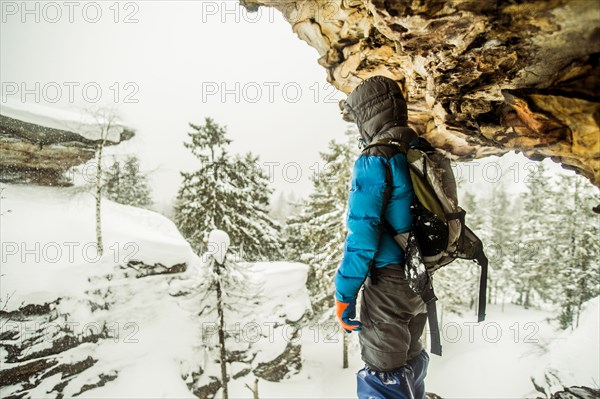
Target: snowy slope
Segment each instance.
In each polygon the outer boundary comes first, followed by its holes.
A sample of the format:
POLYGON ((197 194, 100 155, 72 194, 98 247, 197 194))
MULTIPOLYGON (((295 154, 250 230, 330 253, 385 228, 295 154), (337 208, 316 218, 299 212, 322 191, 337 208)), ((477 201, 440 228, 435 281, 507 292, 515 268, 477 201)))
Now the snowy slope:
POLYGON ((431 356, 431 363, 427 383, 428 390, 446 398, 484 398, 488 397, 515 398, 536 397, 530 377, 535 369, 543 369, 546 365, 539 361, 544 352, 544 344, 555 335, 554 329, 544 320, 551 315, 546 312, 534 310, 525 310, 521 307, 507 304, 504 308, 496 305, 489 306, 485 322, 476 323, 476 314, 460 317, 453 314, 445 314, 441 323, 443 357, 431 356))
POLYGON ((572 386, 585 386, 598 388, 600 384, 600 296, 584 303, 578 327, 574 331, 568 330, 559 332, 548 346, 548 353, 540 359, 540 363, 546 365, 546 371, 536 373, 535 378, 540 385, 547 375, 552 383, 547 391, 555 392, 561 389, 561 385, 572 386))
MULTIPOLYGON (((178 340, 169 339, 173 326, 193 325, 193 321, 171 301, 166 301, 168 284, 165 279, 154 277, 139 279, 128 277, 127 263, 133 259, 151 264, 160 263, 166 267, 196 261, 195 255, 170 220, 150 211, 125 206, 105 200, 102 207, 105 254, 99 258, 95 250, 94 201, 92 195, 72 189, 6 185, 2 202, 2 278, 0 283, 3 310, 16 312, 25 305, 50 305, 52 315, 42 320, 17 317, 4 321, 4 331, 18 331, 17 343, 27 347, 20 355, 21 359, 53 346, 60 337, 97 334, 102 337, 96 342, 83 343, 54 355, 59 364, 74 364, 91 356, 96 363, 70 380, 63 393, 68 397, 79 393, 86 384, 96 385, 103 375, 114 378, 115 389, 123 396, 154 392, 177 396, 190 395, 175 366, 178 360, 186 357, 185 343, 196 338, 185 332, 192 329, 181 328, 178 340), (40 331, 46 335, 35 343, 26 342, 27 338, 40 331), (153 373, 157 378, 148 379, 153 373)), ((49 377, 28 393, 35 397, 46 397, 58 383, 62 372, 49 377)), ((2 369, 19 366, 19 362, 9 362, 3 349, 2 369)), ((14 391, 13 387, 2 387, 0 392, 8 394, 14 391)))
MULTIPOLYGON (((63 395, 96 398, 135 398, 144 397, 195 398, 191 392, 196 386, 209 383, 210 377, 219 375, 218 366, 203 347, 203 320, 197 317, 198 305, 194 296, 173 296, 183 285, 192 292, 205 276, 205 259, 197 257, 170 220, 156 213, 104 201, 102 210, 106 254, 97 260, 90 245, 86 253, 82 248, 95 240, 93 196, 75 189, 6 185, 1 204, 0 231, 2 244, 0 324, 1 398, 24 390, 32 397, 56 397, 60 384, 63 395), (4 378, 10 372, 39 361, 56 361, 58 365, 9 385, 4 378), (144 276, 150 271, 164 272, 183 263, 188 265, 186 272, 144 276), (92 337, 73 344, 55 345, 64 336, 92 337), (33 304, 45 309, 23 312, 24 306, 33 304), (150 266, 145 269, 127 263, 133 259, 150 266), (45 333, 41 339, 35 337, 40 328, 45 333), (60 365, 72 365, 72 372, 60 365), (17 352, 20 343, 25 349, 17 352)), ((441 312, 444 357, 432 356, 426 389, 445 398, 513 398, 536 397, 530 377, 544 386, 544 374, 549 371, 557 375, 564 384, 598 387, 600 365, 599 302, 598 297, 586 304, 576 331, 558 332, 545 320, 553 315, 546 311, 528 310, 512 305, 490 305, 486 322, 475 324, 475 315, 457 316, 441 312)), ((247 348, 252 340, 253 366, 275 360, 290 342, 301 345, 301 367, 277 382, 259 378, 258 386, 260 398, 349 398, 355 396, 355 372, 362 367, 356 334, 351 334, 350 368, 341 368, 342 336, 336 323, 302 326, 302 318, 309 304, 306 288, 307 265, 283 262, 242 264, 263 288, 251 315, 229 315, 226 322, 233 331, 257 324, 261 330, 259 336, 239 341, 239 349, 247 348), (298 326, 302 327, 297 337, 292 336, 298 326)), ((253 386, 255 377, 251 372, 230 381, 230 397, 251 398, 252 394, 245 384, 253 386)), ((228 364, 230 375, 243 372, 249 366, 242 362, 228 364)), ((556 390, 559 384, 548 388, 556 390)))
MULTIPOLYGON (((0 396, 7 397, 18 392, 25 392, 34 397, 55 397, 59 391, 67 397, 195 397, 191 392, 189 374, 198 371, 201 363, 206 375, 212 373, 206 365, 212 363, 202 346, 202 326, 189 303, 170 294, 178 283, 196 284, 204 277, 203 260, 196 256, 170 220, 154 212, 122 205, 104 199, 102 208, 105 255, 97 258, 95 251, 94 200, 92 196, 76 189, 5 185, 2 203, 1 232, 2 244, 0 324, 2 328, 0 355, 2 379, 0 396), (33 363, 46 361, 59 363, 28 377, 14 380, 24 370, 30 370, 33 363), (179 270, 182 263, 188 264, 187 271, 172 274, 146 275, 154 271, 165 273, 171 267, 179 270), (76 342, 61 343, 64 337, 77 337, 76 342)), ((273 342, 266 340, 256 350, 256 361, 269 361, 281 354, 287 342, 281 331, 287 320, 292 322, 303 316, 309 303, 305 285, 307 268, 304 264, 274 263, 246 265, 265 290, 252 323, 275 325, 274 333, 281 337, 273 342)), ((239 365, 231 364, 232 374, 239 365)))
MULTIPOLYGON (((445 399, 475 399, 496 398, 511 399, 540 397, 540 393, 535 391, 530 377, 535 377, 537 383, 545 388, 544 372, 555 369, 564 386, 580 385, 598 388, 600 356, 598 333, 598 298, 587 304, 579 328, 574 332, 557 332, 554 326, 545 320, 552 314, 539 310, 528 310, 512 305, 489 305, 487 320, 482 323, 476 323, 476 315, 459 316, 446 314, 442 323, 443 357, 432 355, 425 388, 445 399)), ((302 329, 303 367, 301 372, 280 383, 259 381, 260 398, 356 398, 356 373, 362 366, 356 334, 351 334, 351 345, 348 369, 342 369, 342 336, 336 326, 331 324, 322 324, 317 334, 317 326, 311 325, 302 329)), ((238 398, 251 398, 249 391, 243 384, 235 382, 230 390, 238 398)), ((546 391, 554 392, 561 388, 559 384, 546 391)))
POLYGON ((105 199, 102 206, 103 224, 104 256, 100 258, 95 249, 95 206, 93 196, 86 192, 79 192, 75 189, 14 185, 6 185, 3 193, 1 226, 2 242, 2 279, 0 286, 1 292, 13 295, 4 310, 12 310, 24 303, 43 303, 62 295, 75 295, 87 288, 86 279, 112 269, 115 265, 137 260, 151 264, 160 263, 168 267, 180 263, 192 262, 195 256, 172 222, 163 216, 147 210, 117 204, 105 199))

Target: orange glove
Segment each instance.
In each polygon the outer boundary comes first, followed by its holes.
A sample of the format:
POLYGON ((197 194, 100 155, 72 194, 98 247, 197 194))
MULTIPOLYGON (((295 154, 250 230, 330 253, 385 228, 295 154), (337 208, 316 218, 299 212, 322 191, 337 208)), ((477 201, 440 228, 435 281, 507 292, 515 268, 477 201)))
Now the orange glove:
POLYGON ((336 316, 339 322, 342 327, 347 333, 351 333, 353 331, 357 332, 361 331, 362 325, 359 320, 354 320, 356 317, 356 300, 353 300, 348 303, 338 301, 336 297, 335 301, 336 311, 336 316))

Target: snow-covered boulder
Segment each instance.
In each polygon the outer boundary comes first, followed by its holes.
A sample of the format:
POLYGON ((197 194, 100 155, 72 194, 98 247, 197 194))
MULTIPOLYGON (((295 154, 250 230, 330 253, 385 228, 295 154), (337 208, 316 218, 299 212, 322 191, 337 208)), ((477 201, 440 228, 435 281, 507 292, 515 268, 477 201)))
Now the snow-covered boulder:
POLYGON ((39 397, 55 396, 132 397, 165 396, 192 397, 178 371, 180 363, 186 360, 190 343, 196 341, 194 321, 168 296, 169 280, 198 259, 171 221, 160 214, 103 200, 103 228, 105 252, 100 258, 95 252, 94 199, 92 195, 73 188, 57 188, 19 185, 3 185, 1 213, 2 263, 0 317, 0 359, 2 363, 0 393, 2 397, 20 396, 39 397), (99 386, 109 390, 101 394, 93 393, 99 386))
MULTIPOLYGON (((216 306, 216 291, 214 287, 207 291, 207 279, 220 279, 224 307, 224 331, 229 380, 240 380, 249 385, 258 377, 261 381, 279 382, 298 373, 302 367, 300 334, 311 305, 305 285, 309 266, 300 263, 278 262, 240 263, 234 268, 224 266, 218 276, 212 275, 214 268, 211 247, 206 253, 202 255, 202 263, 191 269, 187 273, 171 283, 171 294, 178 298, 180 306, 195 316, 201 329, 197 343, 190 348, 194 362, 188 363, 186 377, 189 389, 200 398, 212 398, 221 388, 220 367, 215 361, 220 357, 218 336, 219 322, 216 306), (243 273, 246 284, 232 285, 225 276, 236 272, 243 273)), ((214 235, 210 242, 218 241, 214 235)))
MULTIPOLYGON (((198 257, 170 220, 159 214, 105 200, 102 205, 102 218, 105 252, 100 258, 95 253, 94 197, 76 188, 58 188, 7 184, 3 186, 0 212, 2 253, 0 319, 0 397, 80 397, 107 398, 174 397, 180 398, 211 397, 219 390, 219 365, 207 345, 207 327, 214 326, 214 320, 198 317, 199 296, 215 294, 196 289, 207 274, 205 260, 211 256, 198 257)), ((229 377, 241 384, 252 384, 258 374, 264 382, 293 375, 301 367, 300 346, 294 337, 310 304, 305 285, 308 267, 303 264, 273 262, 239 264, 263 290, 261 294, 246 302, 251 313, 226 310, 226 317, 230 328, 228 370, 229 377), (240 341, 235 339, 236 328, 242 332, 240 341), (252 326, 259 326, 262 330, 258 336, 252 326)))

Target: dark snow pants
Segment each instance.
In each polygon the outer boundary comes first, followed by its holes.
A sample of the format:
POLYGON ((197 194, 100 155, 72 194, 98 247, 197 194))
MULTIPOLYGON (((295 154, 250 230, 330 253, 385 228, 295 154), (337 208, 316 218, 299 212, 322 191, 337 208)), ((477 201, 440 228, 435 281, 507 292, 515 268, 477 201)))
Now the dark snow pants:
POLYGON ((358 386, 359 398, 402 398, 419 399, 424 397, 424 379, 429 358, 420 341, 427 319, 426 307, 421 298, 411 290, 405 277, 402 265, 389 265, 380 269, 374 269, 376 284, 369 277, 365 282, 362 294, 360 317, 363 327, 359 335, 362 359, 367 365, 358 375, 358 386), (397 391, 397 396, 381 395, 377 397, 371 389, 373 384, 377 385, 377 381, 382 385, 389 385, 385 388, 397 391), (397 381, 399 385, 382 383, 382 379, 388 382, 397 381), (361 392, 373 392, 361 397, 361 392))

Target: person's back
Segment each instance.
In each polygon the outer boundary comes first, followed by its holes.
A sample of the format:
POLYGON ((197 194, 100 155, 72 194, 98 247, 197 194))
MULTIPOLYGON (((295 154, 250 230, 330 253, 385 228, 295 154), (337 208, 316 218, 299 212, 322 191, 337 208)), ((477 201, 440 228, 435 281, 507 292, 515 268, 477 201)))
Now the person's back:
MULTIPOLYGON (((429 356, 422 348, 420 340, 427 318, 425 305, 419 296, 410 289, 404 274, 404 252, 384 227, 385 220, 396 233, 408 232, 413 221, 409 210, 414 196, 405 155, 385 146, 375 146, 366 149, 355 162, 348 206, 347 224, 348 232, 344 246, 344 256, 335 276, 336 315, 345 331, 360 331, 361 356, 366 366, 359 371, 357 377, 359 398, 425 398, 424 383, 429 356), (357 295, 362 286, 360 322, 354 320, 357 295)), ((344 107, 357 124, 364 144, 388 138, 407 143, 417 138, 416 133, 407 126, 407 106, 399 86, 394 80, 380 76, 375 76, 364 81, 349 95, 344 107)))

